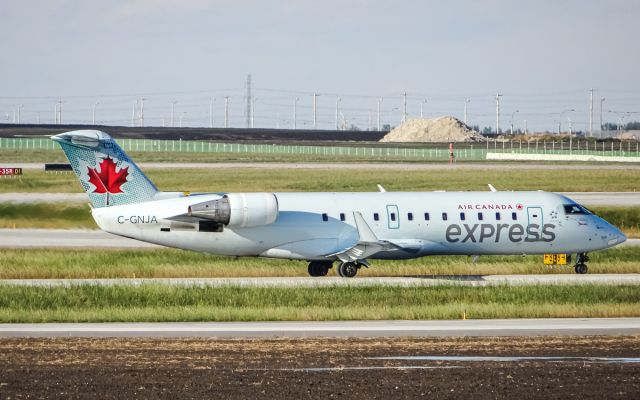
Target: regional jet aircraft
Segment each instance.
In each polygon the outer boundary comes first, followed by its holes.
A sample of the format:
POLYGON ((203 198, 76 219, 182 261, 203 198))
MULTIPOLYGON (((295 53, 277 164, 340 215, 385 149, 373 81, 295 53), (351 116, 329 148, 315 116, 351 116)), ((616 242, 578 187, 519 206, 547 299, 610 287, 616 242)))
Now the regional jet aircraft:
POLYGON ((265 257, 308 261, 308 271, 310 276, 325 276, 336 261, 338 274, 343 277, 354 277, 362 266, 368 267, 371 259, 408 259, 433 255, 501 255, 544 254, 546 264, 568 264, 572 254, 576 253, 575 272, 582 274, 587 272, 588 252, 609 248, 625 241, 626 237, 620 230, 563 195, 539 191, 523 192, 502 192, 493 190, 485 192, 385 192, 381 186, 379 192, 363 193, 203 193, 161 192, 156 187, 108 134, 94 130, 78 130, 57 135, 51 138, 60 144, 89 198, 93 217, 101 229, 109 233, 166 246, 221 255, 265 257))

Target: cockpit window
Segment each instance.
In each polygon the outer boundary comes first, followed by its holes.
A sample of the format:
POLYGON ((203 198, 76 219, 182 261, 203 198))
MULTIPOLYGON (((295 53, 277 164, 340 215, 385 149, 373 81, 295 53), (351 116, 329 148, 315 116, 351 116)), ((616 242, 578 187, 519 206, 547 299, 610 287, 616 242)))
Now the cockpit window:
POLYGON ((564 210, 566 215, 580 215, 591 214, 587 209, 577 204, 568 204, 564 205, 564 210))

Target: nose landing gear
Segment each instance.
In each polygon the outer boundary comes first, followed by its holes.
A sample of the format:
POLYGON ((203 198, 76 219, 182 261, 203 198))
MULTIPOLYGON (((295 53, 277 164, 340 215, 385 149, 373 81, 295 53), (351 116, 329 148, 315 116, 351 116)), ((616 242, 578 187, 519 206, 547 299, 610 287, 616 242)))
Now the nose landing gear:
POLYGON ((588 272, 588 268, 586 264, 589 260, 588 254, 584 253, 578 253, 575 268, 575 272, 578 274, 585 274, 588 272))

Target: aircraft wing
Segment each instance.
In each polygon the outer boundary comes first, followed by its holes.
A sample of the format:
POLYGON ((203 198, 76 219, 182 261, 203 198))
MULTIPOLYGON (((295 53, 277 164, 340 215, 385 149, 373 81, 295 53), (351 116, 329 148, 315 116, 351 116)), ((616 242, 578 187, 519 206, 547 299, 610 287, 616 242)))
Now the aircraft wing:
POLYGON ((365 259, 381 251, 389 250, 398 247, 391 242, 383 240, 379 240, 363 218, 361 212, 354 212, 354 217, 359 237, 358 242, 353 246, 336 253, 329 254, 324 257, 330 258, 335 257, 344 262, 351 262, 365 259))

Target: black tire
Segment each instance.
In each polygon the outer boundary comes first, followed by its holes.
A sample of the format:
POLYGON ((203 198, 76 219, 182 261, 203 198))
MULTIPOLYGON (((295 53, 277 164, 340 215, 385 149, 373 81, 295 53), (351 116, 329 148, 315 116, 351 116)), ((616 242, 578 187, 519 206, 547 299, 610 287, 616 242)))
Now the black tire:
POLYGON ((352 278, 356 276, 358 269, 358 265, 352 262, 343 262, 345 263, 341 263, 338 269, 338 272, 340 276, 348 278, 352 278))
POLYGON ((576 264, 575 268, 575 272, 578 274, 585 274, 588 272, 588 268, 586 264, 578 263, 580 264, 576 264))
POLYGON ((308 268, 308 274, 313 277, 317 277, 322 275, 318 274, 320 273, 320 268, 317 267, 319 267, 318 262, 314 261, 313 261, 309 263, 308 268))
POLYGON ((320 268, 319 269, 319 276, 325 276, 327 275, 329 270, 332 266, 332 263, 328 262, 324 262, 326 263, 322 263, 320 268))

